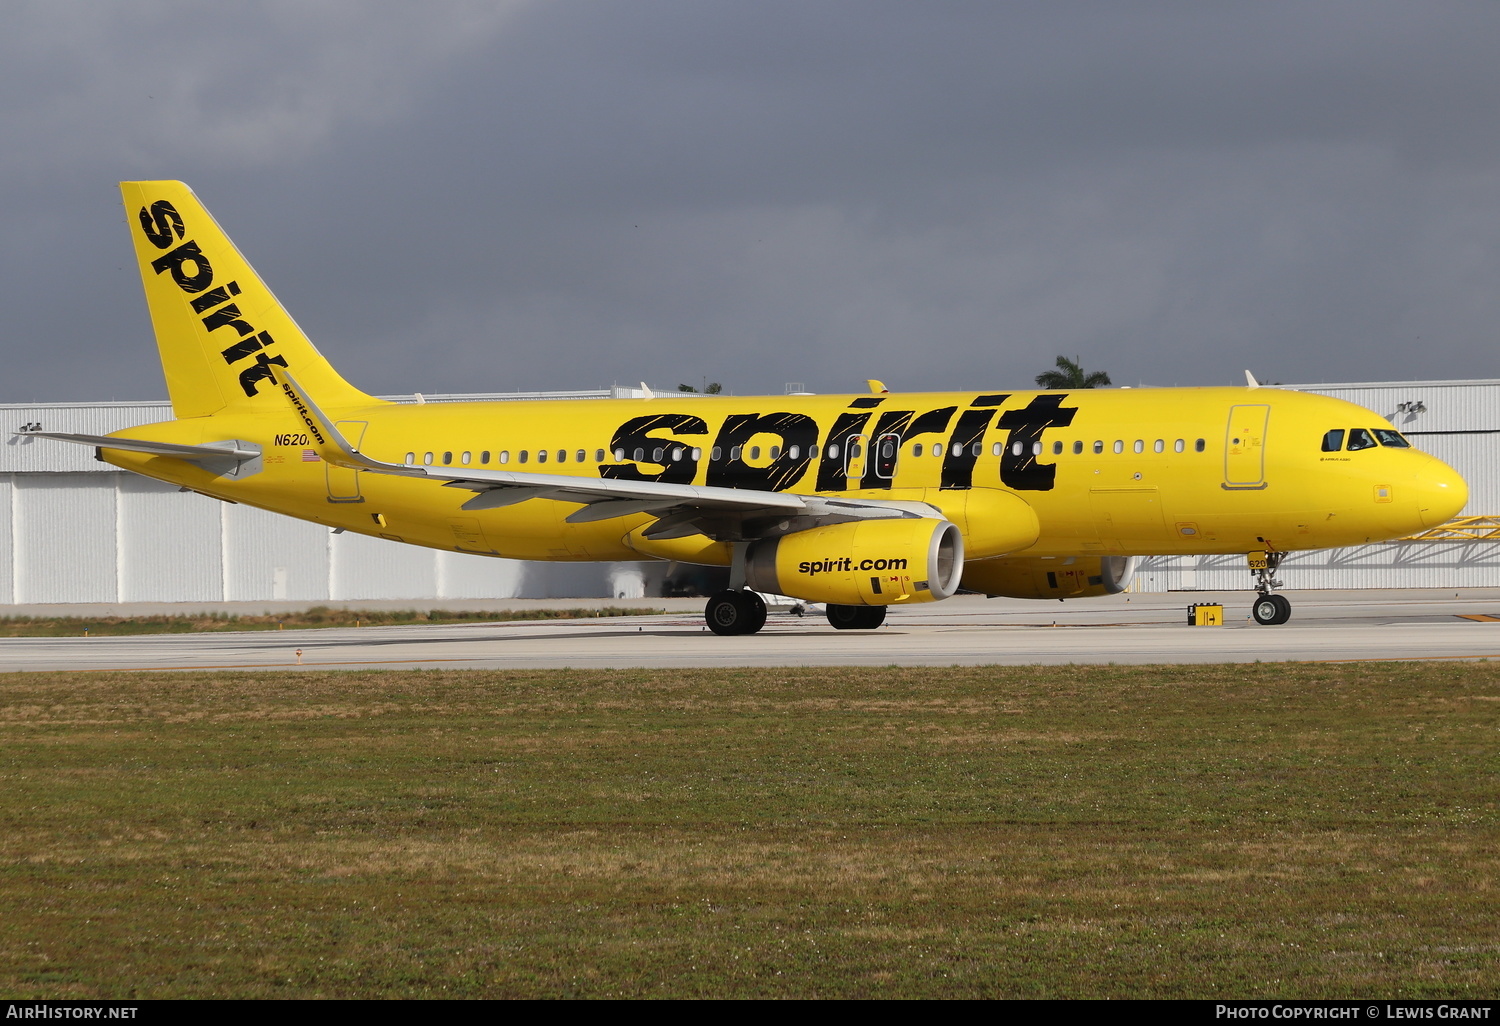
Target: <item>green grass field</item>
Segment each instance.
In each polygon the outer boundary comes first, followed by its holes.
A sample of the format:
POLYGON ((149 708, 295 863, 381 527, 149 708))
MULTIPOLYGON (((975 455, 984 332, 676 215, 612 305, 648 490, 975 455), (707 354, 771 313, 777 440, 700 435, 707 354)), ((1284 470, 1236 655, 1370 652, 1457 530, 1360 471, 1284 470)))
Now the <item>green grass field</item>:
POLYGON ((416 610, 353 610, 320 606, 307 610, 259 615, 214 613, 119 617, 0 617, 0 638, 15 637, 127 636, 152 634, 352 627, 587 618, 644 615, 664 612, 656 608, 595 607, 585 608, 540 608, 484 611, 416 610))
POLYGON ((13 997, 547 996, 1488 997, 1500 994, 1500 666, 1484 663, 1161 667, 193 674, 21 674, 0 676, 0 993, 13 997))

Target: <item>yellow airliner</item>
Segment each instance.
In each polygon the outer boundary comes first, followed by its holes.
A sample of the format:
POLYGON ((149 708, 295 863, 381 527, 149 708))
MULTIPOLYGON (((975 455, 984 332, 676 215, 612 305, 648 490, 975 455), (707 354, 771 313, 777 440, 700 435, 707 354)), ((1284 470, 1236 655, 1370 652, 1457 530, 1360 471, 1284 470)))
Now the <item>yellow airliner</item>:
POLYGON ((100 436, 35 432, 96 447, 105 462, 207 495, 398 542, 508 558, 568 561, 658 559, 730 567, 731 588, 708 599, 707 624, 718 634, 754 634, 766 621, 760 591, 824 603, 835 628, 874 628, 891 604, 941 601, 960 590, 1045 600, 1118 593, 1128 585, 1138 556, 1245 552, 1258 594, 1252 610, 1260 623, 1283 623, 1291 613, 1274 574, 1285 553, 1393 539, 1444 523, 1465 505, 1468 487, 1454 469, 1413 448, 1384 418, 1340 399, 1260 387, 1051 391, 974 390, 893 395, 872 382, 872 394, 768 397, 666 396, 627 400, 398 404, 376 399, 349 385, 308 340, 190 190, 180 182, 152 181, 121 184, 175 419, 100 436))

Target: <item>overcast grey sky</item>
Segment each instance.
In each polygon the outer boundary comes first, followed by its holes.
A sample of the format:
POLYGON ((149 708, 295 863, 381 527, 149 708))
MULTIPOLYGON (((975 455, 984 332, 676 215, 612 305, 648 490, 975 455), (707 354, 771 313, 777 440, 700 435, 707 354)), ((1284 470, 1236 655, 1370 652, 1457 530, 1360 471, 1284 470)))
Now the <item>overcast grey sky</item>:
POLYGON ((164 398, 116 181, 176 177, 191 185, 313 339, 353 383, 375 393, 539 389, 718 380, 740 393, 781 391, 792 380, 820 392, 860 390, 871 375, 898 389, 1024 388, 1062 352, 1127 384, 1233 384, 1245 369, 1287 382, 1500 377, 1500 3, 1475 2, 1030 2, 426 0, 423 4, 314 0, 244 3, 51 0, 0 7, 0 169, 10 212, 0 233, 0 340, 8 357, 0 402, 164 398))

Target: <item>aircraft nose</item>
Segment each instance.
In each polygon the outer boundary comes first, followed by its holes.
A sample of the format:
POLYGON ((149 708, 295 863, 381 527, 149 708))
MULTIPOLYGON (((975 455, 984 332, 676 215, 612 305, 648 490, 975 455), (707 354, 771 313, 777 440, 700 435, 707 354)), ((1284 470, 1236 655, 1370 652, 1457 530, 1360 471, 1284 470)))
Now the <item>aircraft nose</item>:
POLYGON ((1416 476, 1417 514, 1426 528, 1434 528, 1453 519, 1468 502, 1468 486, 1456 470, 1434 457, 1416 476))

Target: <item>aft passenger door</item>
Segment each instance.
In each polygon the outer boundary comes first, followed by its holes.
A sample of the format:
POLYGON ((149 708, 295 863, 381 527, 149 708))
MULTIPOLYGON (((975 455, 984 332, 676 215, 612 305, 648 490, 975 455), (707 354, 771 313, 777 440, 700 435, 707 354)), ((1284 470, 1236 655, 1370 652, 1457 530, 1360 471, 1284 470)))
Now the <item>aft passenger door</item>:
POLYGON ((1264 404, 1248 405, 1235 405, 1231 408, 1225 437, 1225 455, 1223 488, 1227 490, 1260 490, 1268 487, 1265 478, 1265 445, 1270 407, 1264 404))
MULTIPOLYGON (((331 503, 360 503, 364 501, 360 491, 359 471, 340 467, 325 463, 327 490, 327 501, 331 503)), ((368 423, 361 421, 340 421, 335 425, 354 448, 360 448, 368 423)))

